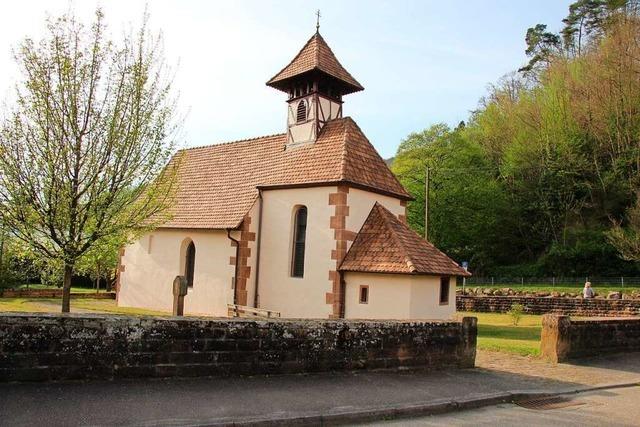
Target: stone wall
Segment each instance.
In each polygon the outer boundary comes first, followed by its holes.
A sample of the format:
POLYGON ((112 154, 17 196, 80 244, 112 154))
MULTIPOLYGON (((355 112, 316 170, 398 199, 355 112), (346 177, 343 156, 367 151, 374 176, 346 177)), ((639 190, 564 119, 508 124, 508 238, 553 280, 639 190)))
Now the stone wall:
MULTIPOLYGON (((17 290, 9 289, 0 290, 0 298, 62 298, 63 289, 21 289, 17 290)), ((74 292, 70 293, 72 298, 108 299, 115 299, 115 292, 105 292, 103 291, 99 293, 90 292, 84 293, 74 292)))
POLYGON ((456 305, 458 311, 484 312, 504 313, 510 310, 511 306, 516 303, 524 306, 525 314, 542 314, 551 313, 590 317, 607 317, 632 316, 640 314, 640 300, 583 299, 579 298, 545 297, 490 296, 472 296, 456 295, 456 305))
POLYGON ((614 352, 627 352, 640 351, 640 318, 592 319, 573 320, 566 316, 548 314, 543 317, 543 325, 541 337, 541 352, 544 357, 555 362, 561 362, 572 359, 614 352))
POLYGON ((0 381, 36 381, 78 379, 106 379, 136 377, 206 376, 272 374, 409 367, 429 368, 474 367, 478 321, 470 316, 459 322, 337 321, 329 320, 287 320, 261 321, 241 319, 161 318, 96 315, 12 314, 0 314, 0 381))

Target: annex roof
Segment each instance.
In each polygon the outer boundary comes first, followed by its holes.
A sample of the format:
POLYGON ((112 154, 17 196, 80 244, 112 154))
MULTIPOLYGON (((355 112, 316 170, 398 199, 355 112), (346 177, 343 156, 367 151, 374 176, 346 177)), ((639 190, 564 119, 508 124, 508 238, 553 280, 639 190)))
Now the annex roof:
POLYGON ((426 240, 421 237, 380 204, 376 202, 342 262, 338 270, 342 271, 388 273, 422 274, 461 276, 471 276, 468 272, 426 240))
POLYGON ((190 228, 213 229, 237 228, 258 197, 258 188, 298 187, 319 185, 346 184, 406 200, 412 199, 350 116, 328 122, 322 129, 315 143, 285 149, 287 140, 286 133, 234 142, 182 150, 175 155, 171 162, 179 162, 177 177, 178 183, 175 203, 170 212, 172 219, 164 224, 162 228, 190 228))
POLYGON ((344 94, 360 91, 364 89, 346 69, 341 65, 328 45, 318 31, 309 40, 289 64, 267 82, 269 86, 286 91, 286 86, 285 82, 299 75, 316 70, 326 74, 340 81, 345 87, 344 94))

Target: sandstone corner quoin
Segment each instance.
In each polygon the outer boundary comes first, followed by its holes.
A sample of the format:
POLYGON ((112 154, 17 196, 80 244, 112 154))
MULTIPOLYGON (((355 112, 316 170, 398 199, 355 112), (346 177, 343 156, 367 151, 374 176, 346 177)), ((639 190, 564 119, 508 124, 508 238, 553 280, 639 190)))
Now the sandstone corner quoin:
POLYGON ((271 320, 180 318, 136 318, 108 315, 64 315, 0 314, 0 381, 35 381, 156 377, 179 377, 278 374, 331 371, 410 368, 422 369, 471 368, 475 365, 477 318, 466 317, 461 321, 410 321, 271 320))

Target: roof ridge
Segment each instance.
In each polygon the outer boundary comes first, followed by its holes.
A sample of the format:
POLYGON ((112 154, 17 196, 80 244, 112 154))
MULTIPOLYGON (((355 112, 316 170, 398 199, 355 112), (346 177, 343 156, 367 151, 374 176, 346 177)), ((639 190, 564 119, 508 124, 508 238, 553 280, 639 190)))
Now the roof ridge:
MULTIPOLYGON (((409 269, 410 272, 412 273, 416 271, 415 263, 406 247, 394 229, 389 230, 393 240, 397 245, 403 252, 404 261, 409 269)), ((375 208, 376 206, 382 211, 382 218, 386 228, 390 228, 389 219, 400 221, 391 212, 378 202, 376 202, 374 206, 375 208)))
POLYGON ((346 175, 345 173, 347 161, 347 146, 349 138, 348 127, 348 118, 341 118, 343 126, 343 139, 341 155, 340 164, 340 175, 341 179, 346 179, 346 175))
POLYGON ((349 120, 357 129, 371 147, 379 159, 383 162, 385 166, 391 174, 391 175, 398 185, 402 188, 409 194, 405 187, 399 180, 395 173, 391 170, 384 158, 380 155, 378 151, 357 123, 353 118, 349 116, 345 116, 344 118, 349 120))
MULTIPOLYGON (((317 34, 322 40, 337 63, 347 75, 357 83, 361 87, 362 87, 360 84, 342 64, 338 59, 332 49, 326 41, 320 34, 318 31, 317 34)), ((338 76, 333 76, 336 77, 338 76)))
POLYGON ((297 59, 307 47, 311 42, 319 33, 317 31, 303 46, 289 63, 288 63, 273 76, 267 81, 267 84, 273 80, 292 64, 292 63, 296 61, 297 59))
POLYGON ((233 144, 253 141, 257 140, 270 138, 282 136, 286 136, 286 133, 278 133, 276 134, 272 134, 261 136, 242 139, 239 140, 227 141, 216 143, 202 145, 191 147, 186 147, 178 150, 177 152, 181 152, 199 149, 214 147, 229 145, 233 144))

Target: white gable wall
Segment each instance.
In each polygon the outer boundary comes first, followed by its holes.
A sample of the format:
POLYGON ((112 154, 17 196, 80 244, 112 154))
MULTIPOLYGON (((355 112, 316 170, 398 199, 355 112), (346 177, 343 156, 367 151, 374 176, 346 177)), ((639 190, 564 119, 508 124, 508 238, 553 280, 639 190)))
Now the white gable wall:
POLYGON ((345 318, 352 319, 394 319, 398 320, 419 319, 442 320, 450 319, 455 313, 455 277, 450 280, 449 303, 445 305, 439 304, 440 276, 414 276, 398 274, 390 274, 347 272, 345 276, 346 285, 345 304, 345 318), (360 303, 360 286, 369 286, 367 304, 360 303))
POLYGON ((185 299, 185 314, 204 314, 218 316, 227 316, 227 304, 233 302, 232 279, 235 267, 229 263, 230 256, 235 256, 235 249, 231 245, 224 230, 179 230, 159 229, 143 236, 135 242, 126 246, 121 262, 124 268, 120 276, 120 286, 117 305, 125 307, 132 307, 171 312, 173 304, 172 284, 175 276, 184 274, 183 246, 189 238, 195 243, 196 252, 194 278, 194 287, 190 288, 185 299))
POLYGON ((371 192, 353 188, 350 188, 347 201, 349 208, 349 214, 346 219, 346 229, 357 233, 364 223, 375 203, 378 202, 395 215, 405 215, 405 207, 401 205, 401 201, 399 199, 371 192))

